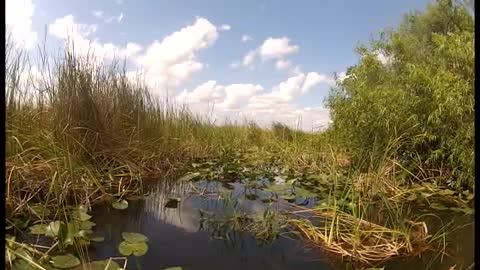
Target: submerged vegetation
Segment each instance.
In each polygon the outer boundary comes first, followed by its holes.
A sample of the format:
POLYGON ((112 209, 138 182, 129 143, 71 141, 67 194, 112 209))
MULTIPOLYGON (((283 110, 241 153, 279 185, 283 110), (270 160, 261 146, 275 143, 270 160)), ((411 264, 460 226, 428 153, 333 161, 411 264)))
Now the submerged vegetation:
MULTIPOLYGON (((6 267, 10 269, 45 269, 82 267, 81 263, 103 269, 116 269, 121 267, 113 260, 89 262, 86 246, 93 241, 102 241, 102 236, 94 235, 90 212, 92 206, 107 202, 120 211, 129 207, 128 201, 147 192, 145 183, 171 177, 186 182, 201 180, 241 183, 245 188, 245 199, 257 201, 259 191, 271 194, 270 198, 260 198, 266 204, 283 202, 288 207, 279 212, 268 210, 255 216, 233 211, 222 221, 204 218, 222 236, 226 230, 247 230, 264 242, 272 241, 280 235, 293 235, 308 245, 322 248, 334 255, 364 265, 376 264, 398 257, 413 256, 429 249, 444 251, 447 226, 432 231, 424 216, 444 211, 454 211, 469 215, 473 213, 474 189, 474 20, 465 5, 446 0, 439 0, 429 6, 425 12, 408 14, 398 28, 385 32, 369 46, 359 46, 360 62, 349 69, 343 82, 339 80, 327 100, 333 123, 327 130, 319 133, 305 133, 275 122, 270 129, 261 129, 255 123, 219 125, 189 112, 187 108, 152 95, 141 79, 132 79, 118 62, 100 63, 91 56, 77 56, 72 46, 53 61, 40 49, 38 65, 40 76, 29 72, 30 58, 7 37, 6 48, 6 181, 6 267), (418 208, 427 210, 419 216, 418 208)), ((148 252, 147 237, 125 231, 119 251, 122 256, 141 256, 148 252)), ((172 197, 170 204, 176 207, 181 199, 172 197)))

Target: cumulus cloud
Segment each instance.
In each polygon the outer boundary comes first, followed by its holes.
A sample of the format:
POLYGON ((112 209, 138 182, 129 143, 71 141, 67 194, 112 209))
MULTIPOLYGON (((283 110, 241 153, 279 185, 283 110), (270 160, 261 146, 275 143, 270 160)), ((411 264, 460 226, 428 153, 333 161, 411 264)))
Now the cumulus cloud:
POLYGON ((130 42, 124 47, 120 47, 110 43, 102 43, 98 40, 90 37, 96 32, 99 27, 95 24, 89 24, 77 23, 73 15, 68 15, 64 17, 56 19, 48 28, 49 34, 66 42, 69 41, 74 43, 76 52, 81 55, 85 55, 92 52, 95 56, 103 58, 111 59, 116 56, 121 57, 132 57, 138 54, 142 50, 142 46, 138 44, 130 42))
POLYGON ((284 70, 288 68, 289 66, 290 68, 291 62, 288 60, 278 59, 280 60, 277 60, 276 64, 276 68, 279 70, 284 70))
POLYGON ((10 31, 12 37, 14 41, 24 45, 26 49, 31 49, 35 46, 37 39, 37 33, 32 30, 32 18, 35 8, 34 4, 29 0, 6 0, 5 5, 5 21, 7 30, 10 31))
POLYGON ((299 51, 299 46, 295 45, 290 45, 290 39, 286 37, 280 38, 270 38, 266 39, 259 49, 259 53, 263 58, 267 59, 271 58, 280 59, 284 57, 289 54, 295 53, 299 51))
POLYGON ((291 64, 291 62, 285 58, 287 55, 295 53, 299 51, 299 46, 290 44, 290 39, 286 37, 282 37, 280 38, 269 38, 264 41, 261 46, 260 46, 254 50, 249 51, 243 58, 242 65, 245 67, 253 68, 254 62, 257 58, 261 58, 264 60, 273 59, 277 59, 276 65, 277 69, 282 70, 288 68, 291 64))
POLYGON ((245 43, 246 42, 253 40, 252 37, 251 37, 247 35, 243 35, 241 38, 241 41, 245 43))
POLYGON ((227 24, 224 24, 220 26, 220 30, 226 31, 231 30, 231 26, 227 24))
POLYGON ((196 113, 204 114, 213 107, 212 116, 220 120, 224 119, 237 120, 241 120, 245 118, 253 120, 262 126, 267 127, 274 121, 280 121, 294 127, 309 131, 314 127, 328 124, 329 117, 328 112, 325 108, 320 107, 312 108, 303 108, 294 104, 295 99, 307 93, 320 84, 331 85, 335 82, 331 77, 314 72, 297 74, 274 86, 267 93, 262 85, 248 84, 239 84, 221 85, 214 81, 208 81, 202 84, 190 91, 186 89, 177 96, 178 100, 187 104, 196 113))
POLYGON ((251 50, 245 55, 242 61, 242 65, 245 67, 253 68, 254 60, 255 62, 256 54, 257 52, 255 50, 251 50))
POLYGON ((148 48, 145 53, 141 55, 137 58, 137 62, 141 68, 145 70, 146 79, 158 87, 176 87, 189 78, 194 73, 204 68, 204 64, 200 62, 196 59, 196 53, 213 45, 218 37, 218 32, 216 27, 205 18, 197 18, 193 24, 185 27, 180 30, 173 33, 166 37, 161 41, 154 41, 148 48))

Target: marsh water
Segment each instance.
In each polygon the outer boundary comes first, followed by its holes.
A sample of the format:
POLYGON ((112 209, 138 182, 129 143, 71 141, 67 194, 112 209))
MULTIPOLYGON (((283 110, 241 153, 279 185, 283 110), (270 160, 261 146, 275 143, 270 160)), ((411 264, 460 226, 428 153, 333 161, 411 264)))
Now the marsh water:
MULTIPOLYGON (((234 208, 237 212, 261 215, 267 208, 276 211, 289 209, 292 204, 279 198, 272 203, 272 193, 254 189, 247 189, 243 184, 200 181, 194 184, 185 182, 181 183, 173 183, 166 181, 161 181, 149 188, 151 193, 144 200, 130 201, 127 209, 119 210, 108 207, 98 207, 93 210, 93 221, 97 224, 95 231, 105 237, 104 242, 92 244, 89 253, 90 259, 106 259, 120 256, 117 248, 122 239, 121 232, 138 232, 147 236, 149 249, 145 255, 140 257, 129 256, 127 262, 127 269, 163 269, 180 265, 184 270, 239 269, 356 269, 350 265, 331 259, 323 250, 316 248, 307 248, 301 241, 282 236, 270 243, 259 242, 254 236, 246 232, 230 231, 220 233, 214 228, 206 224, 202 218, 206 212, 220 217, 230 214, 234 208), (171 198, 179 198, 179 201, 172 201, 171 198)), ((457 216, 455 222, 459 224, 472 224, 462 228, 450 235, 449 256, 442 256, 433 253, 409 259, 395 260, 384 265, 386 269, 448 269, 455 264, 457 269, 467 269, 474 262, 473 239, 473 216, 457 216)), ((315 204, 315 199, 297 198, 294 203, 309 207, 315 204)))

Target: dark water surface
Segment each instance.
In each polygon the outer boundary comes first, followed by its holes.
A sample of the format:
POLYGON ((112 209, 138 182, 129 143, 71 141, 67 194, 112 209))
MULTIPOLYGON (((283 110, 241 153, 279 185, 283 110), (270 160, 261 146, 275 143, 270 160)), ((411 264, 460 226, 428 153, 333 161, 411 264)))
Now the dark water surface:
MULTIPOLYGON (((229 192, 238 203, 235 210, 251 214, 262 214, 267 207, 274 209, 288 209, 289 204, 282 200, 271 205, 264 203, 260 200, 270 198, 272 194, 253 189, 246 193, 257 195, 246 199, 245 188, 239 184, 223 184, 216 182, 200 182, 194 186, 189 183, 177 184, 161 182, 153 188, 151 194, 144 200, 130 201, 127 210, 116 210, 109 207, 99 207, 93 210, 93 220, 97 225, 95 231, 105 237, 105 241, 93 245, 89 253, 90 259, 107 259, 111 257, 121 257, 117 248, 122 239, 121 232, 138 232, 147 236, 149 249, 145 256, 139 257, 129 257, 127 269, 159 270, 180 265, 185 270, 242 269, 299 269, 304 270, 355 269, 344 264, 332 263, 322 251, 317 249, 307 249, 298 241, 283 237, 279 238, 269 245, 261 244, 251 234, 238 232, 230 232, 227 239, 218 239, 212 236, 212 229, 202 223, 199 209, 220 215, 232 210, 233 204, 218 197, 229 192), (183 199, 173 208, 165 207, 169 197, 178 197, 183 199)), ((453 260, 445 258, 443 262, 438 259, 431 263, 432 257, 426 256, 409 260, 398 260, 387 264, 385 269, 447 269, 457 263, 457 269, 467 269, 473 262, 473 224, 455 233, 455 241, 459 246, 460 254, 453 254, 453 260)), ((314 205, 312 201, 299 202, 307 206, 314 205)))

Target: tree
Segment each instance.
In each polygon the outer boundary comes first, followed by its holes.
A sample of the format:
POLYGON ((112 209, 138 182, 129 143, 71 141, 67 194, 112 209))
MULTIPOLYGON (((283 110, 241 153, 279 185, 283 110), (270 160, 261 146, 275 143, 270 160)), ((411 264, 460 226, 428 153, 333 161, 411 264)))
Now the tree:
POLYGON ((406 15, 402 23, 397 28, 381 33, 379 38, 371 42, 370 46, 358 46, 357 51, 360 56, 359 63, 347 70, 347 78, 332 89, 327 100, 327 105, 330 109, 333 122, 332 129, 342 140, 343 144, 351 150, 357 164, 363 168, 379 165, 386 150, 393 141, 401 141, 392 154, 409 170, 438 176, 439 171, 448 172, 448 180, 454 179, 457 187, 466 186, 473 188, 474 182, 474 20, 466 5, 448 0, 439 0, 428 6, 424 12, 412 12, 406 15))

